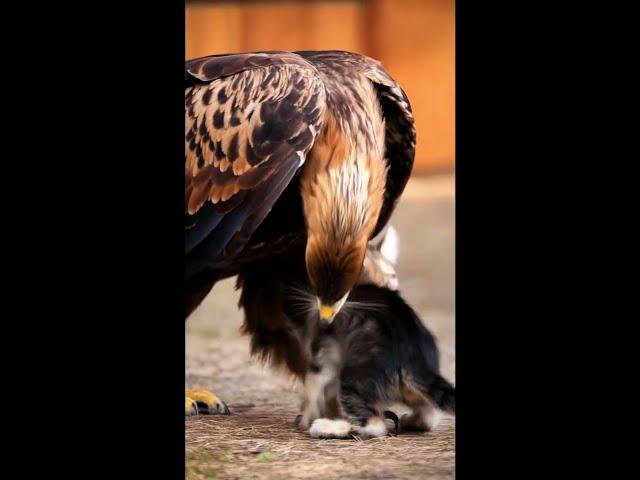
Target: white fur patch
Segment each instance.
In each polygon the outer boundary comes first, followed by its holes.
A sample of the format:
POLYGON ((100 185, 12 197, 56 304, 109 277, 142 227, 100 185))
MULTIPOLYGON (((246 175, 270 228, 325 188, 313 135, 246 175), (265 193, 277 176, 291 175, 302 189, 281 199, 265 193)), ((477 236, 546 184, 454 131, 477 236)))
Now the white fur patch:
POLYGON ((387 230, 385 237, 381 246, 380 250, 383 256, 390 262, 395 265, 397 261, 399 254, 399 246, 398 248, 399 240, 398 235, 394 227, 390 225, 387 230))
POLYGON ((352 427, 350 423, 345 420, 335 420, 324 418, 319 418, 314 421, 309 430, 310 436, 314 438, 349 438, 352 427))
POLYGON ((388 432, 385 422, 381 418, 375 417, 370 419, 365 427, 359 427, 358 430, 360 436, 365 438, 369 438, 386 436, 388 432))
POLYGON ((441 411, 434 407, 426 410, 423 414, 423 420, 426 426, 431 430, 438 426, 443 416, 441 411))

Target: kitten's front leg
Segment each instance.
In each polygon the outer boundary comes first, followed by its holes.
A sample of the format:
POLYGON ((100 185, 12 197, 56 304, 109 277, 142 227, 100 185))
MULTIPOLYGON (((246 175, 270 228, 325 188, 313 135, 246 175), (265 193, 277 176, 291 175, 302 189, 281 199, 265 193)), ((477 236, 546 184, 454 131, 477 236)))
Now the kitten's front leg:
POLYGON ((325 387, 325 406, 324 417, 331 419, 337 419, 342 417, 342 412, 339 400, 340 384, 339 379, 334 379, 330 384, 325 387))
POLYGON ((325 401, 324 390, 326 385, 330 382, 332 378, 327 371, 322 370, 315 372, 310 370, 305 376, 304 385, 305 393, 300 415, 297 420, 298 425, 302 428, 307 429, 315 419, 319 418, 324 415, 324 407, 325 401))
MULTIPOLYGON (((304 382, 305 386, 305 395, 302 407, 302 412, 299 418, 298 425, 304 429, 308 429, 315 419, 325 416, 326 411, 325 406, 326 389, 328 385, 336 383, 338 376, 340 361, 340 351, 337 342, 331 338, 326 337, 318 340, 316 348, 312 347, 312 351, 315 351, 306 374, 304 382)), ((337 395, 337 389, 333 394, 337 395)))

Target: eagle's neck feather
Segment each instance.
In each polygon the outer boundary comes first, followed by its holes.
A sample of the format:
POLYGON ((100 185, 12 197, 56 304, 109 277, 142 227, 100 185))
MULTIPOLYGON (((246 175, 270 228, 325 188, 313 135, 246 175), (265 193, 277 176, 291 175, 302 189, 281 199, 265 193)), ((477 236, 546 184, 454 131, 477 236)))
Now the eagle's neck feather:
POLYGON ((308 156, 302 175, 302 194, 309 238, 315 237, 315 241, 327 248, 338 251, 341 245, 366 242, 374 229, 383 201, 387 167, 384 158, 384 122, 375 96, 367 111, 348 121, 348 128, 327 109, 324 126, 308 156))

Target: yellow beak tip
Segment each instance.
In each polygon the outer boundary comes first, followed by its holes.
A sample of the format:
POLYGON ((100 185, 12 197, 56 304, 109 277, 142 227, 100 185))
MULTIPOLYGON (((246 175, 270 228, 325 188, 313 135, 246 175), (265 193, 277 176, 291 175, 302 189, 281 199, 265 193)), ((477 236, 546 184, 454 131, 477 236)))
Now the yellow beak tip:
POLYGON ((320 317, 324 320, 328 320, 334 314, 334 310, 332 307, 326 306, 321 306, 320 311, 320 317))

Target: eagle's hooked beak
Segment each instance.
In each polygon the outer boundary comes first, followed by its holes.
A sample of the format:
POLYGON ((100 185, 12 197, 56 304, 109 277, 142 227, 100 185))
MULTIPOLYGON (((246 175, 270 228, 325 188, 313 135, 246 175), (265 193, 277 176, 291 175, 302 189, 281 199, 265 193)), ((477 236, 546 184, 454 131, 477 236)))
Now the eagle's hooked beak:
POLYGON ((334 308, 331 306, 321 305, 320 308, 320 316, 322 320, 328 320, 332 318, 336 312, 334 308))
POLYGON ((331 322, 335 316, 340 310, 344 304, 348 296, 348 292, 338 301, 331 305, 327 305, 322 303, 318 297, 318 303, 320 318, 326 321, 331 322))

